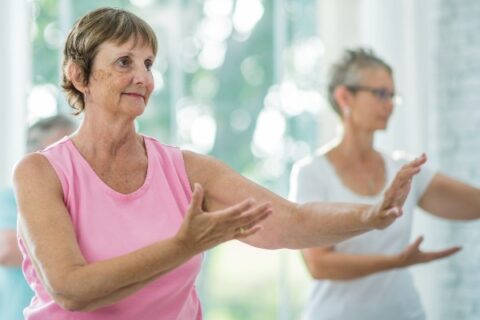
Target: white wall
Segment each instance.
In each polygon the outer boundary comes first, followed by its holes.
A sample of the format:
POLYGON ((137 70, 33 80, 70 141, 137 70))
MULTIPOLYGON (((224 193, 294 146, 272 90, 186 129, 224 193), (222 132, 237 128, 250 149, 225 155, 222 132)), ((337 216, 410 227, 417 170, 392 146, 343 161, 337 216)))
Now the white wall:
MULTIPOLYGON (((404 150, 414 154, 425 150, 426 133, 423 127, 425 122, 426 112, 421 106, 423 97, 419 94, 421 74, 419 67, 421 54, 425 48, 416 15, 419 4, 413 0, 398 1, 394 0, 344 0, 340 1, 326 0, 319 0, 319 35, 325 45, 324 65, 329 66, 338 59, 346 48, 354 48, 360 46, 370 47, 380 56, 393 66, 395 73, 396 89, 404 97, 402 105, 396 108, 394 115, 391 120, 388 132, 380 134, 377 140, 378 146, 385 151, 404 150)), ((321 128, 323 135, 326 128, 321 128)))
MULTIPOLYGON (((480 139, 478 134, 480 126, 480 110, 478 106, 480 102, 480 39, 478 31, 480 26, 480 2, 476 0, 451 1, 447 0, 432 0, 433 6, 429 7, 431 27, 434 41, 430 58, 431 67, 429 71, 432 88, 428 114, 433 116, 430 120, 431 125, 429 147, 438 166, 443 172, 480 187, 480 139)), ((446 222, 426 216, 420 216, 418 226, 423 226, 427 233, 432 247, 442 248, 454 245, 462 245, 463 251, 447 260, 430 265, 428 273, 425 269, 420 279, 425 279, 425 302, 432 319, 446 320, 451 319, 480 319, 480 251, 478 245, 480 238, 479 230, 480 222, 458 223, 446 222)))
POLYGON ((0 52, 0 70, 2 70, 2 75, 0 78, 0 96, 2 99, 0 106, 0 188, 10 184, 12 167, 24 152, 26 96, 28 91, 30 75, 29 74, 31 60, 29 48, 29 6, 25 0, 3 0, 0 12, 0 42, 2 45, 0 52))

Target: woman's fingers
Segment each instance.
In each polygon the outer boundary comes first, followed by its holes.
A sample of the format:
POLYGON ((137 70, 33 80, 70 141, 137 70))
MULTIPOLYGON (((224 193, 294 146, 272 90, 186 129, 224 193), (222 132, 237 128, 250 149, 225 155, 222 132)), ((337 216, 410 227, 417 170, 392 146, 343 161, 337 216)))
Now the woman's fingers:
POLYGON ((424 240, 423 236, 419 236, 411 245, 411 247, 416 249, 417 250, 418 250, 420 245, 423 241, 424 240))
POLYGON ((424 239, 423 236, 419 236, 415 241, 406 248, 405 253, 406 264, 411 265, 420 263, 424 263, 448 257, 456 253, 461 250, 461 247, 456 246, 448 248, 443 250, 435 251, 424 251, 420 250, 420 246, 424 239))
POLYGON ((408 163, 401 168, 397 173, 392 183, 385 193, 384 204, 387 208, 390 206, 397 206, 401 207, 406 199, 410 189, 413 177, 420 172, 421 167, 426 161, 426 155, 422 154, 421 156, 408 163))
POLYGON ((203 212, 202 205, 203 205, 204 193, 203 188, 199 183, 195 183, 194 185, 194 189, 192 195, 192 199, 190 203, 190 210, 194 213, 199 213, 203 212))
POLYGON ((393 207, 385 212, 384 217, 384 218, 391 219, 389 218, 395 219, 399 217, 403 214, 403 211, 401 207, 393 207))
POLYGON ((272 212, 271 204, 267 202, 255 206, 244 211, 239 215, 232 215, 232 212, 223 212, 222 217, 224 221, 224 225, 233 232, 233 237, 238 238, 239 234, 243 238, 254 233, 259 230, 253 230, 253 228, 257 227, 257 224, 266 219, 272 212))
POLYGON ((399 207, 394 207, 386 210, 382 210, 374 209, 373 210, 377 211, 377 212, 374 217, 370 218, 371 219, 373 223, 373 227, 376 229, 383 229, 387 227, 393 223, 396 219, 402 215, 402 209, 399 207))
POLYGON ((242 228, 237 231, 235 236, 233 237, 236 239, 243 239, 247 238, 252 235, 263 229, 263 227, 259 225, 257 225, 249 229, 242 228))
POLYGON ((271 204, 272 203, 266 202, 259 205, 253 207, 245 211, 239 216, 236 217, 231 220, 231 223, 236 225, 237 226, 245 226, 245 225, 253 222, 257 222, 264 219, 263 214, 269 212, 271 213, 272 209, 271 204))
POLYGON ((202 205, 204 198, 204 192, 202 186, 198 184, 194 184, 192 199, 188 210, 188 214, 176 236, 180 241, 190 247, 192 250, 200 252, 211 248, 221 243, 234 239, 244 238, 252 235, 262 229, 258 224, 267 218, 272 212, 271 203, 266 203, 256 204, 255 200, 251 198, 221 210, 209 212, 203 210, 202 205))
POLYGON ((427 259, 427 261, 431 261, 448 257, 458 252, 463 248, 456 246, 454 247, 448 248, 443 250, 430 252, 423 252, 427 259))
POLYGON ((412 176, 419 172, 421 167, 427 160, 426 154, 422 154, 422 155, 418 157, 406 164, 402 167, 398 174, 400 179, 407 179, 412 176))
POLYGON ((259 225, 258 224, 264 220, 269 217, 273 210, 269 209, 263 209, 260 213, 260 214, 253 217, 241 223, 239 228, 238 226, 235 230, 240 230, 242 234, 246 232, 246 231, 250 230, 255 227, 259 225))
POLYGON ((215 213, 218 217, 218 219, 228 219, 240 215, 254 206, 256 202, 253 198, 249 198, 247 199, 234 205, 218 211, 215 213))
POLYGON ((424 153, 423 153, 418 157, 417 157, 411 161, 404 165, 404 167, 414 168, 418 168, 422 166, 427 160, 426 154, 424 153))

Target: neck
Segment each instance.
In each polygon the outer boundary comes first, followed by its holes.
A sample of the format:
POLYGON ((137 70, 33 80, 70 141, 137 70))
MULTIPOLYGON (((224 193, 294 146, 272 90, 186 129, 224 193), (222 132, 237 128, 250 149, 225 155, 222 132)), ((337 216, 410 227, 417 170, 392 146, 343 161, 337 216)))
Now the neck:
POLYGON ((125 118, 121 119, 99 114, 92 115, 86 112, 84 119, 79 129, 72 137, 77 146, 82 149, 85 153, 93 153, 99 155, 110 156, 127 155, 133 150, 143 143, 141 137, 136 133, 134 125, 134 120, 125 118))
POLYGON ((337 147, 338 151, 343 155, 347 157, 356 159, 361 160, 365 160, 372 157, 376 152, 373 146, 374 138, 374 132, 363 130, 346 125, 345 124, 343 137, 337 147))

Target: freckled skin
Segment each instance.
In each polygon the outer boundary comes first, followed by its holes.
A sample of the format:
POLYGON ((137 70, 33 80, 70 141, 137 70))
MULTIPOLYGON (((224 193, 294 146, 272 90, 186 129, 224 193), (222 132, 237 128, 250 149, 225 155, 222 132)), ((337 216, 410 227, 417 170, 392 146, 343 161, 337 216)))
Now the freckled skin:
POLYGON ((106 79, 111 77, 112 75, 113 74, 109 72, 101 69, 98 69, 93 72, 92 73, 92 78, 93 78, 98 81, 102 81, 106 79))
POLYGON ((131 39, 122 45, 110 42, 103 43, 100 47, 97 55, 94 60, 85 98, 86 102, 86 108, 101 110, 109 113, 113 115, 124 114, 131 118, 135 118, 142 114, 148 102, 149 97, 154 87, 153 77, 150 70, 150 66, 154 59, 152 49, 143 43, 135 42, 135 39, 131 39))

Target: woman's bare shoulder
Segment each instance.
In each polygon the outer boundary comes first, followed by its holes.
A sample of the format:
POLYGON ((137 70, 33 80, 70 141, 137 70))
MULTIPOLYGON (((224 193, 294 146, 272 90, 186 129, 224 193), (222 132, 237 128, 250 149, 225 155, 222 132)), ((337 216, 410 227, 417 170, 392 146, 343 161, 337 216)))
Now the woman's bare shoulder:
POLYGON ((24 156, 15 166, 13 174, 13 180, 16 187, 28 185, 31 186, 38 186, 43 188, 56 187, 61 187, 57 176, 52 166, 45 156, 39 153, 31 153, 24 156))

